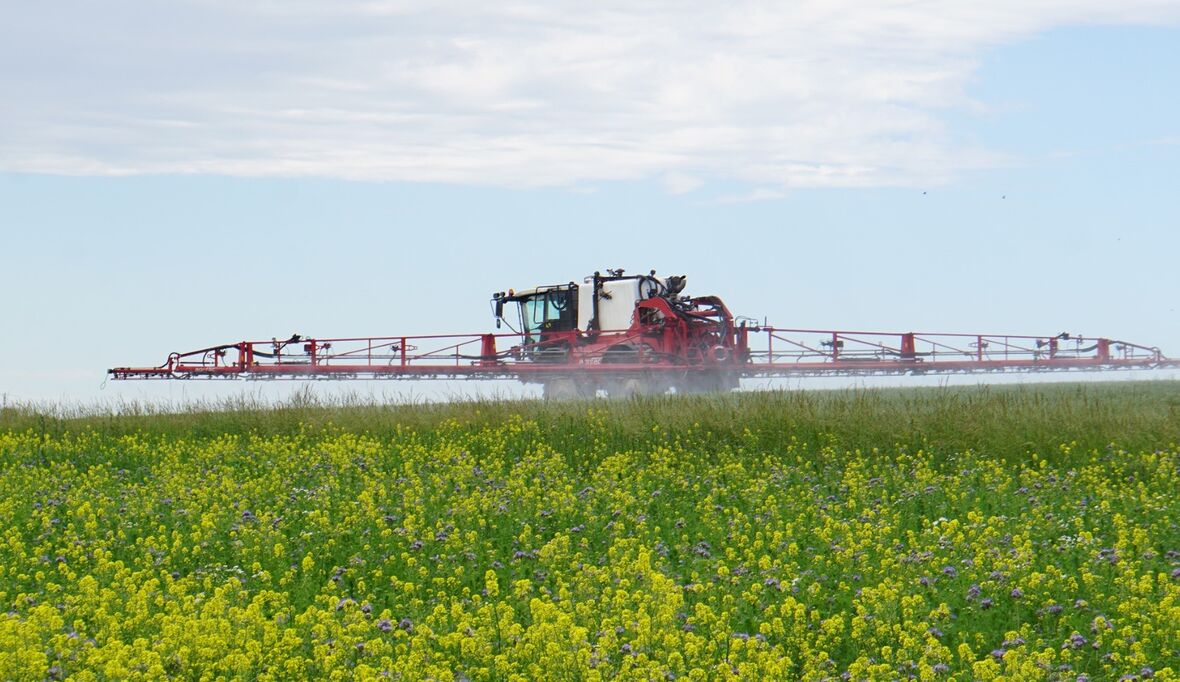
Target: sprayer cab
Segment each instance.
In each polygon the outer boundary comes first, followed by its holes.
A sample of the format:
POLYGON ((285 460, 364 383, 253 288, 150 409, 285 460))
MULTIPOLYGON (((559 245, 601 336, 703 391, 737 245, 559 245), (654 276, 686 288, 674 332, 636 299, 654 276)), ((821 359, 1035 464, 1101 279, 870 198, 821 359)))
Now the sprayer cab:
POLYGON ((573 332, 577 330, 578 285, 571 282, 563 285, 542 286, 518 292, 511 290, 494 294, 492 299, 498 328, 504 322, 505 308, 511 304, 516 307, 515 323, 508 322, 509 327, 520 332, 526 345, 539 343, 552 334, 573 332))

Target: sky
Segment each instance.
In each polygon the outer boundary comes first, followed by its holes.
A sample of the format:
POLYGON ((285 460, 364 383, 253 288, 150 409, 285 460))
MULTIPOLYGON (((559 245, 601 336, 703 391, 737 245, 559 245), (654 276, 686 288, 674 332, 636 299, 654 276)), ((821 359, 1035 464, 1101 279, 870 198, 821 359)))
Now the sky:
MULTIPOLYGON (((734 312, 790 327, 1108 336, 1155 346, 1180 357, 1180 87, 1180 3, 1144 1, 690 3, 476 3, 337 0, 124 2, 25 3, 7 9, 0 30, 0 381, 2 400, 83 403, 280 395, 299 386, 103 382, 108 366, 159 365, 170 351, 297 332, 322 337, 489 331, 488 298, 493 291, 569 281, 611 266, 689 275, 689 292, 721 295, 734 312)), ((336 387, 391 398, 516 391, 511 385, 434 387, 401 383, 336 387)))

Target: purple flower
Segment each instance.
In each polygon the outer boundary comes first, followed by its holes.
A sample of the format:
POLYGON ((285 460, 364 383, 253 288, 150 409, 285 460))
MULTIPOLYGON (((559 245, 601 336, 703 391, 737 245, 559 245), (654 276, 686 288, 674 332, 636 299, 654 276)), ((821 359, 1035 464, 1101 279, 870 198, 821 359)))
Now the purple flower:
POLYGON ((991 650, 990 655, 995 659, 999 660, 1003 659, 1004 655, 1006 654, 1006 650, 1002 648, 991 650))
POLYGON ((1011 590, 1010 595, 1012 598, 1017 599, 1022 598, 1024 595, 1023 591, 1018 587, 1016 587, 1011 590))
POLYGON ((402 618, 399 622, 397 626, 408 633, 413 633, 413 624, 411 620, 407 617, 408 618, 402 618))
POLYGON ((1140 675, 1144 678, 1151 678, 1154 674, 1154 670, 1150 667, 1144 666, 1140 671, 1140 675))
POLYGON ((918 581, 921 586, 926 587, 930 586, 930 581, 928 577, 922 575, 918 581))
POLYGON ((957 570, 953 566, 947 565, 942 568, 942 573, 947 576, 952 578, 957 576, 957 570))
POLYGON ((383 618, 377 622, 376 627, 384 632, 388 632, 392 630, 392 624, 390 620, 383 618))
POLYGON ((1086 674, 1082 673, 1077 676, 1075 682, 1090 682, 1090 677, 1086 674))
POLYGON ((940 638, 944 636, 944 634, 941 630, 936 627, 931 627, 926 630, 928 634, 935 638, 940 638))
POLYGON ((943 663, 937 663, 932 668, 933 672, 937 674, 944 674, 948 673, 950 669, 949 666, 943 663))
POLYGON ((981 609, 986 610, 990 608, 993 604, 993 600, 989 598, 985 598, 980 601, 980 605, 981 609))
POLYGON ((1180 579, 1180 568, 1176 568, 1172 570, 1170 575, 1172 579, 1180 579))
POLYGON ((1052 604, 1045 609, 1049 614, 1053 615, 1057 615, 1063 612, 1064 607, 1058 604, 1052 604))
POLYGON ((1082 647, 1087 643, 1087 639, 1079 633, 1073 632, 1063 645, 1062 648, 1080 649, 1082 647))
POLYGON ((968 600, 972 600, 978 597, 981 593, 981 587, 977 584, 973 584, 968 588, 966 596, 968 600))

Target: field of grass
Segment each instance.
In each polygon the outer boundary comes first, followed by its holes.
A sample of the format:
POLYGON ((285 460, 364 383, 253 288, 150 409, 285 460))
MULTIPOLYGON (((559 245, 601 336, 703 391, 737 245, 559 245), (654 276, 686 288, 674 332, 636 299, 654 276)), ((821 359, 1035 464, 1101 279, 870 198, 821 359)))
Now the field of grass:
POLYGON ((435 680, 908 679, 1178 679, 1180 673, 1180 384, 1154 382, 983 389, 743 394, 573 403, 497 402, 401 407, 297 403, 269 410, 242 405, 207 412, 64 415, 10 407, 0 417, 0 679, 372 679, 435 680))

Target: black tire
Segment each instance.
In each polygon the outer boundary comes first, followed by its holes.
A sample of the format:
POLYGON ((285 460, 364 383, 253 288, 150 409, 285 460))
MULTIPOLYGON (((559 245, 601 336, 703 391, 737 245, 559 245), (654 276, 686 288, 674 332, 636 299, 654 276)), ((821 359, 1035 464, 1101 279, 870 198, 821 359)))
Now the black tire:
POLYGON ((608 393, 611 398, 625 399, 645 396, 652 394, 652 388, 649 382, 642 378, 636 377, 624 377, 613 380, 608 388, 608 393))
POLYGON ((727 392, 737 387, 736 376, 726 373, 714 371, 689 371, 675 384, 677 394, 706 394, 727 392))
POLYGON ((572 378, 566 377, 549 378, 543 385, 543 395, 546 400, 563 401, 576 399, 580 397, 577 384, 572 378))

